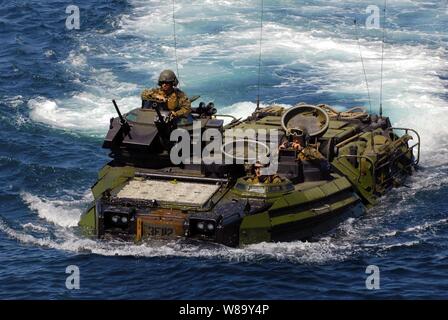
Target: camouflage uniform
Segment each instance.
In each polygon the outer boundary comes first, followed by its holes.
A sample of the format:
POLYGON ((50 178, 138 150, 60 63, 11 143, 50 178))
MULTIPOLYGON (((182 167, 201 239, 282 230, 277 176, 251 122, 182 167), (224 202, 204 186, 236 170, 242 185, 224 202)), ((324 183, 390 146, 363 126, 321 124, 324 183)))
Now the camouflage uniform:
POLYGON ((257 176, 252 176, 254 177, 250 177, 246 179, 247 182, 253 184, 259 184, 260 182, 259 177, 257 176))
POLYGON ((281 183, 282 181, 282 179, 277 175, 272 175, 268 176, 254 176, 246 180, 249 182, 253 184, 274 184, 281 183))
POLYGON ((298 158, 302 161, 309 161, 313 164, 319 167, 321 174, 322 178, 326 180, 331 178, 330 175, 331 170, 331 166, 327 159, 320 153, 316 147, 312 145, 308 145, 298 154, 298 158))
POLYGON ((277 184, 282 182, 282 179, 277 175, 270 175, 269 177, 268 175, 264 182, 266 184, 277 184))
POLYGON ((158 88, 152 89, 145 89, 141 94, 142 100, 154 100, 163 101, 167 103, 167 109, 172 112, 175 117, 184 117, 188 116, 191 111, 191 103, 186 95, 180 90, 174 87, 172 93, 167 95, 162 89, 158 88))
POLYGON ((313 161, 314 160, 325 160, 325 158, 318 150, 318 149, 310 145, 309 145, 302 149, 298 155, 298 159, 303 160, 313 161))
POLYGON ((303 149, 302 145, 300 143, 296 142, 292 142, 284 141, 279 147, 280 150, 284 149, 295 150, 299 152, 303 149))

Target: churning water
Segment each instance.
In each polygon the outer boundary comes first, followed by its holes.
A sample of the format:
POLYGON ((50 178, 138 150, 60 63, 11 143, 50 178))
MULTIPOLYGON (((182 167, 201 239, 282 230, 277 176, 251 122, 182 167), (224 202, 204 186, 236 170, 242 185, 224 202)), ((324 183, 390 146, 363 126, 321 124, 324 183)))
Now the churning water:
MULTIPOLYGON (((446 1, 391 0, 387 12, 383 91, 384 114, 390 116, 393 124, 417 129, 422 137, 421 169, 408 181, 408 186, 395 190, 362 218, 347 220, 336 229, 313 242, 263 243, 237 249, 205 244, 196 245, 173 241, 138 245, 116 241, 105 242, 83 238, 76 227, 81 213, 92 199, 89 188, 95 181, 97 172, 108 159, 106 151, 100 148, 110 117, 115 115, 110 101, 115 98, 124 112, 140 106, 140 90, 154 85, 160 70, 175 68, 171 1, 115 0, 78 1, 81 20, 80 30, 68 30, 65 25, 67 1, 0 0, 0 136, 0 298, 33 298, 274 299, 371 298, 447 298, 448 242, 448 116, 447 102, 448 68, 448 6, 446 1), (365 289, 367 265, 377 265, 381 272, 381 290, 372 291, 365 289), (81 275, 81 290, 68 291, 65 286, 67 265, 78 265, 81 275)), ((372 111, 378 111, 380 80, 382 30, 365 28, 367 5, 382 5, 383 1, 331 0, 283 1, 265 1, 262 49, 261 99, 264 104, 328 103, 341 109, 362 105, 370 109, 353 21, 358 19, 361 50, 370 87, 372 111)), ((182 89, 190 95, 200 94, 203 101, 213 101, 222 113, 245 116, 254 110, 257 96, 260 12, 259 1, 219 0, 179 0, 175 5, 178 63, 182 89)))

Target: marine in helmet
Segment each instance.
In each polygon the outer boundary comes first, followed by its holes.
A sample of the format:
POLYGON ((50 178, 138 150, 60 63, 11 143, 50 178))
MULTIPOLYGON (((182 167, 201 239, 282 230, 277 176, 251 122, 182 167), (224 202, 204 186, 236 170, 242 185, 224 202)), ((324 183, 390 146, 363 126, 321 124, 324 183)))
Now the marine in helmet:
POLYGON ((325 179, 329 178, 331 166, 327 159, 323 156, 319 150, 318 144, 313 144, 309 143, 309 137, 305 131, 302 135, 292 135, 292 138, 285 140, 279 147, 280 150, 284 149, 295 150, 297 151, 297 159, 301 161, 307 161, 319 167, 322 173, 322 175, 325 179))
POLYGON ((146 89, 141 93, 141 97, 144 105, 145 101, 150 100, 156 100, 161 101, 166 103, 166 107, 169 112, 170 110, 170 117, 175 118, 186 117, 190 114, 191 110, 191 103, 187 96, 181 90, 177 88, 178 80, 175 74, 172 70, 165 70, 160 73, 158 81, 159 88, 146 89))
POLYGON ((266 166, 260 163, 262 162, 258 161, 256 163, 252 165, 251 170, 251 177, 248 178, 247 181, 253 184, 261 184, 259 183, 270 184, 281 183, 282 179, 277 175, 273 174, 274 175, 262 175, 261 173, 261 169, 266 166))
POLYGON ((300 160, 314 161, 317 160, 327 160, 318 150, 318 146, 313 144, 309 143, 309 137, 305 131, 300 135, 292 134, 289 139, 285 139, 285 141, 281 143, 279 147, 280 151, 282 149, 297 150, 297 158, 300 160))
POLYGON ((280 150, 285 149, 292 149, 298 151, 296 152, 301 152, 304 148, 303 144, 299 136, 295 135, 293 135, 291 141, 287 139, 286 139, 281 143, 279 148, 280 150))

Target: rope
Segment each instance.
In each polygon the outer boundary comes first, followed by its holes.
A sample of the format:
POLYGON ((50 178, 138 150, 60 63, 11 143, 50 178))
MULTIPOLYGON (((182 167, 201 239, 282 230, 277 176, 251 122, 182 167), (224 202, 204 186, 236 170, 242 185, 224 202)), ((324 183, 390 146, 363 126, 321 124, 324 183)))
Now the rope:
POLYGON ((173 0, 172 3, 172 7, 173 29, 174 47, 175 60, 177 73, 178 83, 179 81, 178 87, 180 87, 180 76, 178 64, 177 49, 176 29, 175 12, 175 0, 173 0))
POLYGON ((260 26, 260 30, 259 49, 259 54, 258 73, 258 88, 257 101, 257 105, 256 110, 258 110, 259 109, 260 99, 261 76, 261 66, 262 46, 262 39, 263 23, 263 19, 264 5, 263 0, 261 0, 261 9, 260 26))
POLYGON ((383 8, 384 14, 383 28, 382 43, 382 47, 381 66, 381 71, 380 90, 380 107, 379 114, 380 112, 380 117, 382 117, 382 102, 383 82, 383 70, 384 54, 384 50, 385 34, 386 30, 385 26, 387 19, 386 12, 387 4, 387 0, 385 0, 384 3, 384 10, 383 8))
POLYGON ((361 61, 364 74, 367 91, 369 102, 369 112, 371 113, 372 108, 371 101, 370 92, 367 77, 364 62, 363 58, 360 44, 358 31, 358 27, 356 19, 355 18, 354 22, 356 34, 357 41, 359 50, 360 56, 361 61))

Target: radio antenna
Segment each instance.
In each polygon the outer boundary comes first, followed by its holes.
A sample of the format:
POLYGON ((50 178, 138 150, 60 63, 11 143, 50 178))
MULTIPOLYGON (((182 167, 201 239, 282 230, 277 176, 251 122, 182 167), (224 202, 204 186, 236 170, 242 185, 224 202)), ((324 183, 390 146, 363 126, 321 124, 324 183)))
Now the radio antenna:
POLYGON ((176 29, 175 10, 175 0, 173 0, 172 3, 172 11, 173 25, 173 29, 174 47, 174 51, 175 59, 177 74, 178 82, 179 82, 178 86, 180 86, 180 77, 178 64, 177 49, 176 29))
POLYGON ((259 52, 258 71, 258 85, 257 104, 256 110, 260 109, 259 108, 260 102, 260 97, 261 77, 261 67, 262 47, 262 39, 263 23, 263 19, 264 5, 263 0, 261 0, 261 10, 260 25, 260 29, 259 48, 259 52))
POLYGON ((383 109, 382 101, 383 97, 382 98, 383 88, 383 69, 384 55, 384 51, 385 35, 386 29, 385 27, 387 19, 386 11, 387 5, 387 0, 384 1, 384 6, 383 10, 384 14, 383 28, 382 41, 382 46, 381 65, 381 71, 380 90, 380 106, 379 111, 380 117, 382 117, 383 109))
POLYGON ((369 102, 370 110, 369 108, 369 113, 373 112, 372 111, 372 109, 370 93, 367 76, 366 73, 364 62, 361 49, 359 37, 358 30, 357 20, 355 18, 354 22, 356 34, 357 41, 362 65, 367 91, 369 102))

